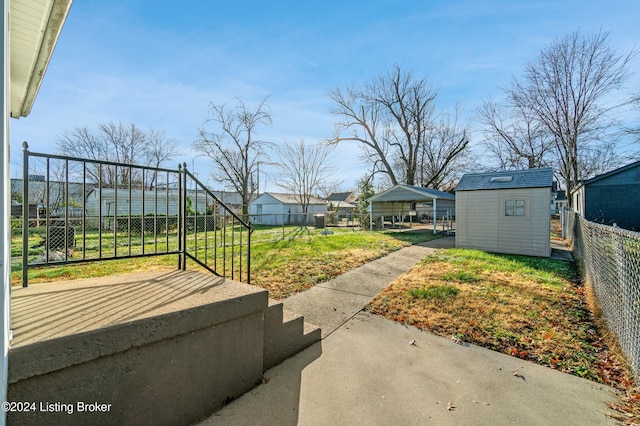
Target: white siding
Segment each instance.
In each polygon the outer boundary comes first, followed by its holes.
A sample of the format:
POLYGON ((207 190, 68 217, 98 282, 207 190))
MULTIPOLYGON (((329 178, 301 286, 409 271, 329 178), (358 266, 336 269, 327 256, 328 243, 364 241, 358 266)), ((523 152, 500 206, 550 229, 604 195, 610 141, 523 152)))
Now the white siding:
MULTIPOLYGON (((165 190, 158 190, 157 193, 153 190, 132 190, 130 199, 128 189, 119 189, 117 192, 117 204, 116 201, 116 191, 110 188, 103 188, 101 196, 102 198, 102 216, 113 216, 116 211, 116 203, 117 205, 117 216, 138 215, 147 215, 152 214, 173 216, 178 214, 178 207, 179 195, 176 190, 172 190, 167 193, 165 190), (131 203, 131 209, 128 207, 131 203)), ((87 216, 98 217, 100 207, 98 198, 100 194, 98 189, 94 189, 87 197, 85 209, 86 207, 87 216)), ((193 194, 187 194, 187 197, 192 200, 191 208, 201 214, 205 212, 207 202, 212 205, 213 197, 206 197, 200 192, 196 198, 193 194)))
MULTIPOLYGON (((252 224, 261 225, 272 225, 295 224, 301 223, 303 217, 302 212, 302 206, 299 204, 283 203, 275 198, 268 194, 263 194, 249 204, 249 213, 252 224)), ((327 212, 327 206, 324 204, 310 204, 307 209, 306 224, 313 224, 313 215, 327 212)))
MULTIPOLYGON (((0 11, 2 22, 0 44, 2 44, 2 56, 0 62, 3 84, 3 89, 1 97, 0 113, 2 122, 0 129, 2 144, 0 148, 0 173, 2 177, 2 185, 0 189, 0 227, 3 231, 2 240, 0 244, 0 275, 2 275, 2 294, 0 295, 2 339, 2 364, 0 372, 0 402, 5 402, 7 398, 7 385, 8 353, 10 337, 11 269, 11 259, 10 192, 10 142, 9 119, 10 114, 9 97, 10 76, 9 67, 9 1, 1 0, 0 11)), ((4 425, 6 415, 3 410, 0 414, 0 424, 4 425)))
POLYGON ((572 198, 573 210, 575 211, 584 217, 585 213, 585 187, 581 185, 578 189, 571 194, 572 198))

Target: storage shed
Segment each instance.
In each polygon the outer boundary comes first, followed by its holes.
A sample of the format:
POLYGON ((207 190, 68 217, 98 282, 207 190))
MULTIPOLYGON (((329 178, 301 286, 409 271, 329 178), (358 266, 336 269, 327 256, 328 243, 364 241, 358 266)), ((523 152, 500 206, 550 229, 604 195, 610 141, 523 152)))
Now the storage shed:
POLYGON ((572 192, 573 209, 587 220, 608 225, 615 224, 622 228, 634 231, 640 230, 640 180, 640 160, 582 182, 572 192))
POLYGON ((325 201, 317 197, 311 196, 309 205, 306 213, 303 213, 303 208, 295 195, 270 192, 265 192, 249 204, 249 213, 252 224, 262 225, 305 224, 313 224, 313 215, 327 212, 327 205, 325 201))
POLYGON ((538 168, 516 171, 505 171, 488 173, 466 174, 462 177, 456 189, 456 247, 478 249, 492 252, 545 257, 549 257, 551 252, 550 243, 550 204, 553 173, 552 168, 538 168))
POLYGON ((437 218, 447 214, 451 215, 455 214, 455 195, 434 189, 427 188, 403 184, 399 184, 369 198, 370 205, 371 219, 374 221, 388 216, 397 217, 409 216, 411 218, 418 215, 416 210, 420 204, 429 204, 433 213, 433 225, 434 233, 437 233, 437 218))

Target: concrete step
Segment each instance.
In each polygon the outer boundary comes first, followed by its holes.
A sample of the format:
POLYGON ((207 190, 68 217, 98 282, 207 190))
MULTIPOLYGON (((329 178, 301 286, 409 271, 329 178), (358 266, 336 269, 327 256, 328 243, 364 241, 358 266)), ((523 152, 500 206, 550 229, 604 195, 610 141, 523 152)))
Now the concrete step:
POLYGON ((284 310, 281 302, 269 300, 269 305, 264 314, 264 348, 263 369, 265 371, 277 365, 286 359, 299 352, 321 339, 321 331, 319 327, 305 322, 303 317, 297 314, 284 310))
POLYGON ((57 283, 38 284, 12 290, 14 340, 8 353, 9 362, 7 397, 9 401, 28 401, 40 409, 7 412, 7 423, 23 425, 62 424, 66 425, 113 424, 191 425, 220 408, 228 401, 252 389, 263 377, 264 312, 268 305, 268 292, 260 288, 193 271, 159 271, 126 276, 115 276, 57 283), (80 401, 96 403, 95 410, 80 408, 80 401))

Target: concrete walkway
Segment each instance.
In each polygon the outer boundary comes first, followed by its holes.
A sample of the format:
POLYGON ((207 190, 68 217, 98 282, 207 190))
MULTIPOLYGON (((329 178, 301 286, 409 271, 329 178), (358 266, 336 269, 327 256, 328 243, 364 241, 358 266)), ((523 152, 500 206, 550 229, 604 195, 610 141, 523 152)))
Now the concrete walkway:
POLYGON ((414 425, 434 424, 457 425, 604 425, 617 423, 605 415, 608 403, 616 399, 614 389, 480 347, 455 342, 363 312, 362 308, 370 298, 433 250, 453 245, 453 237, 448 237, 417 246, 408 247, 349 272, 335 279, 284 300, 285 308, 304 315, 306 320, 322 327, 323 340, 265 373, 265 382, 199 424, 204 425, 384 425, 391 424, 414 425))

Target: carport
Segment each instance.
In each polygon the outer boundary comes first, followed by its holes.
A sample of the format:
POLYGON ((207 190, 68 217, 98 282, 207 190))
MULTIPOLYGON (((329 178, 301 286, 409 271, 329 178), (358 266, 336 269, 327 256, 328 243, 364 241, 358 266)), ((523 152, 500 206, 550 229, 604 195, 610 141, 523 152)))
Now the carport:
POLYGON ((387 216, 398 217, 408 216, 411 218, 418 215, 419 204, 422 204, 425 210, 432 213, 433 221, 433 232, 437 234, 437 217, 446 215, 450 217, 455 214, 455 195, 434 189, 403 184, 399 184, 369 198, 370 224, 370 229, 373 229, 373 222, 378 218, 387 216))

